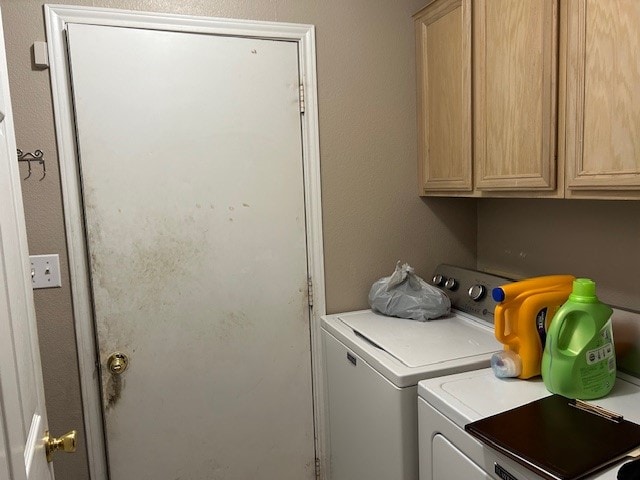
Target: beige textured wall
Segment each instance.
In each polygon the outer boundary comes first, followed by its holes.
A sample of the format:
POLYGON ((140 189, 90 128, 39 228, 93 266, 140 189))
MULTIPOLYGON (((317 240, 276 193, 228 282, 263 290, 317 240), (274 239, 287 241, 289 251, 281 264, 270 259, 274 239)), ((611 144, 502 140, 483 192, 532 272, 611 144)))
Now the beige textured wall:
MULTIPOLYGON (((410 262, 422 276, 428 276, 441 260, 474 268, 476 252, 476 200, 420 199, 416 193, 416 153, 414 43, 411 14, 423 6, 426 0, 204 0, 85 1, 71 0, 59 3, 211 16, 316 24, 318 72, 327 309, 330 313, 366 307, 366 296, 372 281, 391 272, 397 259, 410 262)), ((59 455, 55 466, 59 479, 72 480, 87 478, 86 454, 83 450, 82 415, 75 342, 66 257, 63 217, 48 72, 31 69, 30 48, 33 41, 45 39, 42 2, 33 0, 1 0, 18 145, 24 151, 43 149, 47 163, 48 176, 40 183, 36 172, 23 186, 30 254, 59 253, 62 261, 63 288, 35 292, 48 409, 52 431, 58 434, 70 428, 79 428, 81 438, 80 451, 75 455, 59 455)))
POLYGON ((569 200, 516 200, 496 199, 479 201, 478 216, 478 268, 485 269, 524 277, 557 273, 565 273, 591 278, 597 283, 598 295, 602 301, 624 308, 640 311, 640 202, 621 201, 569 200))

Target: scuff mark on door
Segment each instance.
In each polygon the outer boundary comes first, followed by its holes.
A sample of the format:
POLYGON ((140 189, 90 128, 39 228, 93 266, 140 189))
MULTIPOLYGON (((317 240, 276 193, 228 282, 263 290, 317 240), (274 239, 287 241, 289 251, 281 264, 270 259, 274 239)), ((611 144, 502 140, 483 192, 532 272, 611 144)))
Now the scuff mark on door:
POLYGON ((109 375, 106 380, 106 385, 104 386, 105 406, 106 410, 113 408, 119 400, 121 396, 123 385, 123 380, 121 376, 109 375))

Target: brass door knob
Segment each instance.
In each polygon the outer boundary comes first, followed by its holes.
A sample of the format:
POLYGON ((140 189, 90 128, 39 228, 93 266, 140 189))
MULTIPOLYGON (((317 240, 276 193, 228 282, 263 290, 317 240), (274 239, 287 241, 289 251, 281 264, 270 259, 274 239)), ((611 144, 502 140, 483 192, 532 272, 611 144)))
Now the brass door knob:
POLYGON ((76 438, 77 432, 73 430, 57 438, 50 436, 49 431, 46 431, 44 440, 45 442, 46 457, 48 462, 52 462, 53 453, 59 450, 69 453, 72 453, 76 451, 76 438))
POLYGON ((127 368, 129 363, 129 359, 127 355, 121 352, 113 352, 109 357, 107 361, 107 367, 111 374, 115 375, 119 375, 123 373, 127 368))

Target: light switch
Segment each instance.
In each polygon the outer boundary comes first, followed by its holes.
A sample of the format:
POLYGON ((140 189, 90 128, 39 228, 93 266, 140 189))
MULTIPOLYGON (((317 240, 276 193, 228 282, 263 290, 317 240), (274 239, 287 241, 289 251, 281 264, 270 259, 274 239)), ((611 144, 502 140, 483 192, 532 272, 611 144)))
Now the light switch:
POLYGON ((42 41, 36 41, 33 45, 33 58, 35 66, 40 69, 44 69, 49 67, 49 61, 48 56, 47 43, 42 41))
POLYGON ((44 288, 61 287, 61 282, 59 260, 59 254, 51 254, 49 255, 30 255, 32 287, 35 289, 44 288))

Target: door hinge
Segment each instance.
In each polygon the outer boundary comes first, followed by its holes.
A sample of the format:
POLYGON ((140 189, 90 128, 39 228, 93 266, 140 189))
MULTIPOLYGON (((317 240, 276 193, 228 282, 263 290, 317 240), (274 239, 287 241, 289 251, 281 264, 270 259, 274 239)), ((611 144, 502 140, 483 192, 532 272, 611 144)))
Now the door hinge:
POLYGON ((321 463, 319 458, 317 456, 315 459, 315 472, 316 480, 320 480, 321 478, 321 463))
POLYGON ((308 278, 308 303, 309 307, 313 307, 313 283, 312 278, 310 275, 308 278))
POLYGON ((300 113, 305 113, 305 97, 304 84, 300 84, 299 89, 299 97, 300 113))

